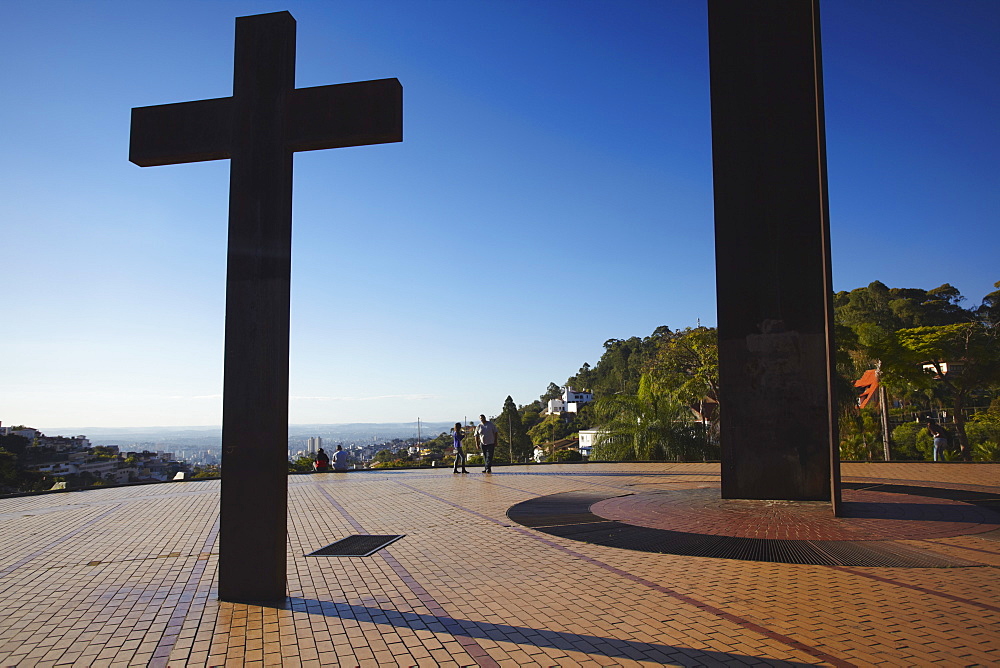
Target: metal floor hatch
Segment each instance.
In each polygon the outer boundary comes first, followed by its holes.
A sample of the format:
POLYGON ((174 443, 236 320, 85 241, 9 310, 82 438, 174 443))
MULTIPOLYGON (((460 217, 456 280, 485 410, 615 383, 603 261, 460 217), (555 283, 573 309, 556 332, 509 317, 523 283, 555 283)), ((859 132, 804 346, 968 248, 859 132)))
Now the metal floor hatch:
POLYGON ((366 557, 371 555, 392 543, 404 537, 406 535, 350 535, 304 556, 360 557, 366 557))

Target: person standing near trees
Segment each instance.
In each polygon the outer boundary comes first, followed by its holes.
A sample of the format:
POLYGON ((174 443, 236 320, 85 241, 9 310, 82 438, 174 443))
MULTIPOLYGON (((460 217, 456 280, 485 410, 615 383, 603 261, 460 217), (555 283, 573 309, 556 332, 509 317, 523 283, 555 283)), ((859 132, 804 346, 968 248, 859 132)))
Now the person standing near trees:
POLYGON ((484 473, 491 473, 491 468, 497 440, 498 430, 494 423, 481 414, 480 417, 481 423, 475 427, 475 435, 477 443, 482 452, 484 460, 484 473))
POLYGON ((933 462, 943 461, 943 455, 948 443, 948 432, 941 426, 933 422, 928 422, 927 426, 928 430, 933 438, 933 462))
POLYGON ((459 474, 459 464, 461 461, 461 473, 465 474, 469 472, 466 469, 466 456, 462 447, 462 441, 465 435, 461 423, 455 423, 453 430, 453 446, 455 457, 453 472, 455 474, 459 474))

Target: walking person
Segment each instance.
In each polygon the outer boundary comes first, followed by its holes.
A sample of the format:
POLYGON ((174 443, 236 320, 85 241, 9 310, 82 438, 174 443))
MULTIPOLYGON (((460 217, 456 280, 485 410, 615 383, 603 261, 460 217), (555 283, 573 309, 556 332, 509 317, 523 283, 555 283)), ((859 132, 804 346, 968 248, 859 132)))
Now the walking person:
POLYGON ((462 447, 462 441, 465 435, 461 423, 455 423, 453 430, 453 446, 455 457, 453 472, 455 474, 459 474, 459 464, 461 461, 461 474, 469 473, 466 469, 466 456, 462 447))
POLYGON ((928 422, 927 428, 933 438, 933 461, 938 462, 944 459, 943 455, 948 443, 948 431, 941 426, 933 422, 928 422))
POLYGON ((497 442, 498 429, 493 422, 488 420, 484 415, 480 415, 481 423, 475 427, 475 435, 477 443, 482 452, 484 460, 484 473, 491 473, 492 463, 497 442))

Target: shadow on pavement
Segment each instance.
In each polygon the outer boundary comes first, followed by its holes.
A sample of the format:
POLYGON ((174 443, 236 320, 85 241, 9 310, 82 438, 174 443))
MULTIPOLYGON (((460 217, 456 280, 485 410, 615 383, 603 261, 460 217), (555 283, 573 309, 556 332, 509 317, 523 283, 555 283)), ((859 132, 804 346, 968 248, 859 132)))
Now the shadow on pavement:
MULTIPOLYGON (((749 665, 759 664, 762 659, 754 656, 665 645, 492 623, 483 621, 471 621, 420 613, 390 610, 362 605, 289 597, 284 604, 276 604, 268 607, 331 617, 352 619, 369 623, 449 634, 457 638, 481 639, 603 655, 609 657, 691 666, 715 665, 733 662, 749 665)), ((769 666, 811 666, 811 663, 792 663, 771 659, 764 659, 769 666)))

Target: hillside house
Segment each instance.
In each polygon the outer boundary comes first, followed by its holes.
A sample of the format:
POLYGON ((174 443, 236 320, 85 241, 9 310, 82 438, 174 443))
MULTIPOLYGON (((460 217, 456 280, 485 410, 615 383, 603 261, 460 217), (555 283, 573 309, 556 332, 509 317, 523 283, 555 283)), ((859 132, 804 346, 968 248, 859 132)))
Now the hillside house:
POLYGON ((576 391, 570 386, 564 386, 562 394, 560 398, 550 399, 546 409, 546 413, 552 415, 560 415, 564 413, 577 413, 582 406, 593 401, 593 393, 586 391, 576 391))

